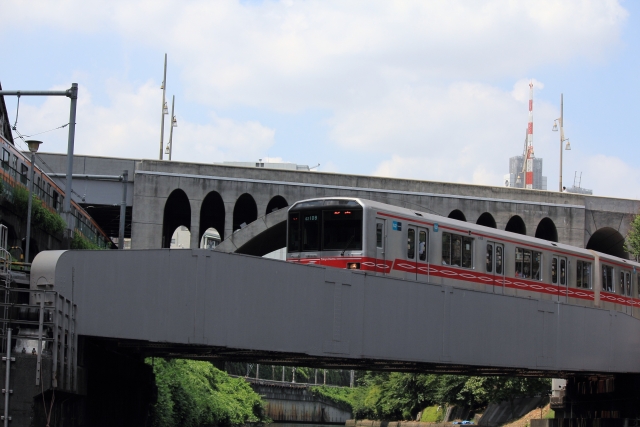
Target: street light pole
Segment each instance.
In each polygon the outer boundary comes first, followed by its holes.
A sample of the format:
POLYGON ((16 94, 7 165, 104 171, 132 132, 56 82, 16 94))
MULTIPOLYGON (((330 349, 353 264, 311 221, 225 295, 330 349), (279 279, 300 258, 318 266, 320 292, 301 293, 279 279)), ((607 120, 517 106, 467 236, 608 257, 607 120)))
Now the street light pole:
POLYGON ((564 136, 563 131, 563 95, 561 92, 560 113, 559 123, 560 127, 560 158, 559 181, 559 192, 563 191, 562 175, 563 161, 563 146, 562 148, 564 136))
POLYGON ((0 95, 29 96, 64 96, 70 98, 70 115, 68 139, 67 164, 66 184, 65 195, 63 205, 63 214, 66 218, 67 226, 64 245, 69 249, 73 231, 73 218, 71 210, 71 202, 73 163, 74 146, 76 114, 78 90, 78 84, 73 82, 71 88, 63 91, 44 91, 40 90, 32 91, 10 90, 0 90, 0 95))
POLYGON ((162 97, 162 107, 161 124, 160 147, 159 156, 159 160, 163 160, 164 136, 164 115, 167 114, 166 109, 166 102, 165 98, 166 92, 166 81, 167 59, 167 55, 165 52, 164 67, 164 71, 162 87, 163 92, 162 97))
POLYGON ((563 118, 563 94, 561 94, 560 111, 560 117, 554 121, 554 125, 552 129, 554 131, 558 131, 558 123, 560 130, 560 157, 559 180, 559 192, 563 192, 563 186, 562 179, 563 175, 562 171, 563 165, 563 144, 566 140, 565 150, 571 150, 569 138, 564 139, 563 118))
POLYGON ((25 262, 29 264, 30 248, 31 221, 32 205, 32 200, 34 181, 35 159, 35 155, 38 150, 39 145, 42 143, 41 141, 31 140, 26 141, 26 142, 31 153, 31 159, 28 196, 28 203, 27 218, 26 235, 25 262))
POLYGON ((174 113, 175 95, 173 95, 172 98, 171 120, 170 131, 170 136, 168 145, 169 149, 168 153, 169 157, 168 158, 170 162, 172 159, 172 140, 173 128, 177 126, 177 122, 175 118, 174 113))

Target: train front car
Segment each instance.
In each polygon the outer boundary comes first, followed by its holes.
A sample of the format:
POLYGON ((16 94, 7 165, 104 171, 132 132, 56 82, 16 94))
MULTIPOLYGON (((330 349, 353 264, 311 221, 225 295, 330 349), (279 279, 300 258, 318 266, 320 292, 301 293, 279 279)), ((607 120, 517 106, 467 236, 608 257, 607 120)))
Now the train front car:
POLYGON ((289 210, 288 214, 287 235, 287 260, 291 262, 322 265, 346 269, 372 269, 374 262, 369 262, 364 249, 366 245, 363 238, 363 229, 365 225, 365 210, 363 206, 357 199, 347 198, 308 199, 295 203, 289 210))

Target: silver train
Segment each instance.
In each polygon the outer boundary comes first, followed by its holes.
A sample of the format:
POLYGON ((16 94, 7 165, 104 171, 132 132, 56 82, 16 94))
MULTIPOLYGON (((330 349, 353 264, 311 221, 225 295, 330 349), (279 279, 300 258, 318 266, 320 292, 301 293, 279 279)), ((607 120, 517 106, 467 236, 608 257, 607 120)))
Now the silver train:
POLYGON ((398 277, 403 279, 450 285, 492 293, 550 300, 619 311, 640 318, 640 299, 638 293, 638 277, 639 263, 597 252, 477 225, 444 217, 358 198, 328 197, 297 202, 289 209, 287 228, 287 261, 367 271, 377 275, 398 277))

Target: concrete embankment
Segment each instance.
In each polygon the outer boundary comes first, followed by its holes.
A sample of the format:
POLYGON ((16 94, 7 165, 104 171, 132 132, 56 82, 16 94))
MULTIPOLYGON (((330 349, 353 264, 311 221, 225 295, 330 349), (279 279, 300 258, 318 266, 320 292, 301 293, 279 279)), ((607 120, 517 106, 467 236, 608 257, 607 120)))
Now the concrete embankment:
POLYGON ((446 427, 450 427, 452 426, 451 422, 433 423, 410 421, 386 421, 364 420, 347 420, 344 427, 446 427))

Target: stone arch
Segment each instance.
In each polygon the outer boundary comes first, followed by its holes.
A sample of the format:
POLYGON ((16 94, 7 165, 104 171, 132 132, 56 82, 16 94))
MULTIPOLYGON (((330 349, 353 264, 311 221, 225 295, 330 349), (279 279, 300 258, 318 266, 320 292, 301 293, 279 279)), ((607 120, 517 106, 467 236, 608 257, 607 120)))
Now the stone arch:
POLYGON ((204 199, 202 203, 200 213, 199 232, 197 241, 200 242, 205 231, 210 228, 214 228, 220 236, 220 240, 224 240, 225 213, 225 208, 223 200, 219 192, 211 191, 204 199))
POLYGON ((283 208, 289 206, 285 198, 279 195, 275 195, 269 202, 267 206, 265 214, 269 214, 275 211, 283 208))
POLYGON ((590 238, 587 244, 586 248, 621 258, 628 259, 629 255, 624 249, 624 237, 615 229, 608 227, 603 227, 605 228, 598 229, 590 238))
POLYGON ((490 213, 486 212, 484 212, 478 219, 476 222, 477 225, 479 225, 496 229, 498 227, 494 218, 490 213))
POLYGON ((171 239, 174 232, 179 226, 184 226, 190 230, 191 228, 191 208, 189 200, 185 192, 181 189, 175 189, 167 199, 164 209, 162 236, 162 248, 169 248, 171 243, 171 239))
POLYGON ((557 229, 553 221, 549 218, 545 216, 539 223, 536 230, 535 237, 538 238, 554 242, 558 242, 558 236, 557 229))
POLYGON ((243 193, 237 200, 234 207, 233 216, 233 231, 240 229, 242 224, 249 224, 257 219, 257 206, 253 197, 247 193, 243 193))
POLYGON ((519 234, 526 235, 526 226, 522 218, 517 215, 513 215, 509 220, 506 226, 505 231, 511 232, 519 234))
POLYGON ((449 218, 461 221, 465 221, 466 223, 466 218, 462 211, 456 209, 452 211, 451 211, 447 218, 449 218))

